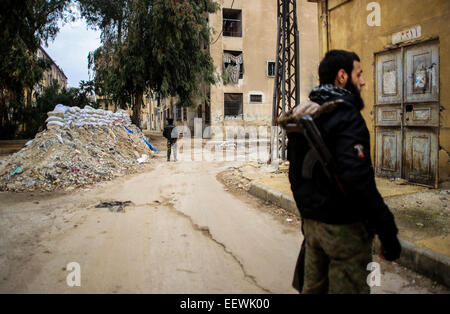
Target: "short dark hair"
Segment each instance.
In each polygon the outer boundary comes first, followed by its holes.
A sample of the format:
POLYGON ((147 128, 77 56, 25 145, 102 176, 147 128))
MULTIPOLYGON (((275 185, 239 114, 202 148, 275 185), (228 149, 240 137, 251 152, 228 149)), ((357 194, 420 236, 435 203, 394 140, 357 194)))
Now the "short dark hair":
POLYGON ((172 118, 167 118, 168 123, 171 124, 173 123, 174 119, 172 118))
POLYGON ((326 84, 334 84, 337 75, 340 69, 344 69, 350 77, 353 70, 353 62, 356 61, 360 62, 360 58, 356 53, 348 51, 342 50, 330 50, 325 56, 320 63, 319 68, 319 80, 321 85, 326 84))

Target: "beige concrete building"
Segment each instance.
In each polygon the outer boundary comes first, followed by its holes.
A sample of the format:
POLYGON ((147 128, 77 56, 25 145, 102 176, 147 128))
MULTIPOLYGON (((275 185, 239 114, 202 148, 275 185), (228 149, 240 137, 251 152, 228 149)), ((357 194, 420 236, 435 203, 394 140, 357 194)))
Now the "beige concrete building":
MULTIPOLYGON (((173 105, 176 104, 178 100, 173 97, 158 100, 158 96, 155 92, 154 94, 146 93, 143 98, 143 102, 141 108, 141 122, 140 127, 145 130, 157 130, 159 131, 163 129, 165 125, 165 121, 167 117, 173 117, 177 107, 173 105)), ((112 100, 105 97, 96 95, 96 101, 99 108, 114 112, 118 109, 112 100)), ((131 104, 127 104, 127 108, 124 108, 131 117, 132 111, 131 104)), ((177 119, 178 124, 183 124, 182 121, 186 121, 186 118, 177 119)), ((182 109, 181 113, 182 113, 187 111, 182 109)), ((186 112, 185 117, 187 117, 186 112)))
MULTIPOLYGON (((152 129, 159 129, 167 116, 174 117, 176 124, 186 125, 193 131, 194 118, 201 118, 203 126, 224 126, 237 125, 241 126, 270 125, 272 116, 272 108, 274 84, 277 31, 277 0, 221 0, 219 11, 209 16, 210 26, 215 30, 210 47, 210 53, 215 65, 218 76, 222 78, 221 82, 216 85, 204 87, 210 102, 198 102, 197 108, 184 108, 176 105, 175 99, 169 99, 158 107, 156 101, 151 101, 148 114, 151 120, 146 124, 152 129)), ((317 84, 317 68, 319 60, 318 29, 317 18, 317 5, 306 0, 298 0, 297 4, 300 39, 300 68, 301 98, 306 99, 310 90, 317 84)))
POLYGON ((414 183, 436 186, 450 179, 450 89, 448 89, 450 77, 450 60, 448 56, 450 52, 450 0, 432 0, 420 1, 400 0, 396 1, 386 0, 373 1, 369 0, 316 0, 319 9, 318 18, 320 25, 320 56, 330 49, 342 49, 354 51, 360 56, 366 84, 362 94, 366 107, 362 112, 371 133, 372 153, 377 175, 393 178, 399 177, 414 183))
POLYGON ((39 83, 34 87, 32 93, 27 93, 26 95, 27 103, 30 104, 36 99, 37 95, 41 94, 44 88, 49 86, 55 81, 63 88, 67 88, 67 82, 68 78, 63 71, 48 54, 41 46, 36 53, 36 57, 40 59, 45 59, 50 61, 51 65, 50 69, 48 69, 44 72, 43 77, 39 83))
MULTIPOLYGON (((210 89, 211 103, 211 125, 270 125, 272 117, 277 31, 277 1, 243 0, 224 0, 222 4, 221 10, 216 14, 210 16, 210 24, 219 34, 210 47, 210 52, 217 70, 225 80, 210 89), (241 61, 239 76, 227 80, 229 69, 241 61)), ((310 90, 317 84, 318 42, 317 21, 315 17, 317 13, 316 5, 302 0, 297 0, 297 9, 300 37, 300 72, 301 98, 306 99, 310 90)))

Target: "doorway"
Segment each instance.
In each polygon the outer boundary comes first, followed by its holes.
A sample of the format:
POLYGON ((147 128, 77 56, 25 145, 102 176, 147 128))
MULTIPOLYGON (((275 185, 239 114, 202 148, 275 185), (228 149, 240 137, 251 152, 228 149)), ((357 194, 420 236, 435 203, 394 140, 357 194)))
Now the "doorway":
POLYGON ((375 165, 377 175, 390 178, 401 178, 413 183, 436 187, 438 186, 439 118, 439 45, 436 40, 424 43, 411 45, 380 53, 375 55, 376 66, 375 81, 375 132, 376 136, 375 149, 375 165))

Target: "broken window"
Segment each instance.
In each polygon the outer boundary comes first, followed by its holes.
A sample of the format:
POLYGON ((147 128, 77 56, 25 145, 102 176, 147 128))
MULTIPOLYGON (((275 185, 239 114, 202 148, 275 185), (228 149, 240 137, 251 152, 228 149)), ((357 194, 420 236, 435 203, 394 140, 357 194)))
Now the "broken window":
POLYGON ((272 77, 276 76, 275 75, 275 62, 269 61, 267 63, 267 76, 272 77))
POLYGON ((223 9, 223 36, 236 37, 242 37, 242 11, 240 10, 228 9, 223 9))
POLYGON ((223 65, 224 69, 223 74, 223 78, 224 84, 231 82, 238 85, 238 80, 243 78, 244 68, 243 59, 243 55, 241 51, 224 51, 223 58, 223 65))
POLYGON ((243 94, 241 93, 225 93, 224 96, 224 113, 225 119, 243 119, 243 94))

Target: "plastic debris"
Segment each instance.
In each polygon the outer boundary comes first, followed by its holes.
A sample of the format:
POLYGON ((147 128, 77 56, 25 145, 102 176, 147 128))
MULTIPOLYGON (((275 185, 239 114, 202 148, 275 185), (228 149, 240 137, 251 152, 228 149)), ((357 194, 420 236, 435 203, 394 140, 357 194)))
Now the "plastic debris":
POLYGON ((143 163, 147 161, 148 159, 148 155, 144 154, 139 158, 137 159, 138 163, 143 163))
POLYGON ((152 146, 147 140, 143 139, 144 141, 147 145, 152 151, 156 151, 158 152, 161 150, 156 149, 153 147, 152 146))
POLYGON ((133 134, 134 132, 129 129, 125 126, 124 127, 129 133, 133 134))
POLYGON ((15 171, 8 176, 8 180, 13 176, 20 170, 21 166, 20 164, 15 170, 15 171))

